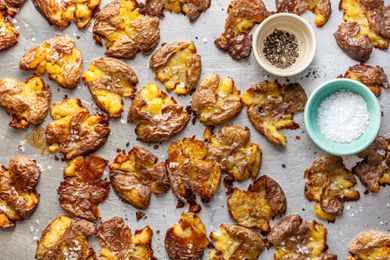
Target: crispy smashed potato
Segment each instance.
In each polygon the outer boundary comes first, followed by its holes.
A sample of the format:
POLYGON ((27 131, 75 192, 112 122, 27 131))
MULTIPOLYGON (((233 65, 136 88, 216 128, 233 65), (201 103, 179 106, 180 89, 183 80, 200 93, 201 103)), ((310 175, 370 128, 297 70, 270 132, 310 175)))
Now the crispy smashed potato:
POLYGON ((175 224, 167 230, 165 237, 165 247, 167 252, 170 259, 189 259, 198 260, 202 259, 203 254, 205 248, 209 245, 209 241, 206 234, 206 229, 202 221, 196 214, 192 213, 183 213, 180 218, 179 223, 175 224))
POLYGON ((218 74, 210 74, 202 79, 195 91, 192 98, 192 110, 196 113, 199 120, 203 123, 210 126, 218 126, 231 120, 241 111, 242 105, 240 98, 240 92, 236 87, 232 78, 230 76, 222 80, 218 74))
POLYGON ((283 129, 294 129, 299 128, 299 125, 292 120, 295 112, 303 111, 307 98, 306 94, 303 88, 297 83, 285 85, 281 85, 277 82, 263 81, 252 86, 243 94, 242 99, 243 103, 248 106, 247 111, 250 120, 254 127, 270 141, 278 145, 283 146, 287 146, 287 140, 285 136, 281 134, 278 130, 283 129))
POLYGON ((36 190, 40 174, 40 171, 35 161, 25 156, 15 156, 10 160, 8 169, 4 166, 0 166, 0 228, 9 228, 14 226, 14 222, 24 220, 32 214, 36 208, 39 202, 39 195, 36 190))
POLYGON ((390 170, 389 166, 390 162, 390 140, 385 138, 382 136, 378 136, 374 142, 368 148, 361 152, 357 156, 364 159, 360 162, 352 169, 353 173, 357 175, 364 186, 369 190, 373 192, 379 192, 380 188, 380 185, 390 185, 390 170))
POLYGON ((30 124, 39 125, 44 120, 48 112, 50 104, 51 94, 49 87, 45 84, 44 80, 37 76, 33 76, 26 80, 25 83, 12 78, 5 78, 0 81, 0 105, 6 110, 8 114, 12 115, 12 119, 9 126, 19 129, 27 128, 30 124))
MULTIPOLYGON (((16 29, 13 24, 5 14, 0 10, 0 51, 10 48, 18 43, 19 39, 19 33, 16 29)), ((1 3, 0 6, 1 8, 1 3)))
POLYGON ((375 230, 367 230, 358 234, 353 241, 349 244, 348 251, 352 256, 347 259, 350 260, 372 260, 376 259, 381 260, 386 260, 390 258, 390 234, 383 232, 375 230))
POLYGON ((211 233, 210 236, 213 240, 213 244, 214 250, 211 250, 209 256, 209 260, 232 260, 239 259, 254 260, 258 259, 258 255, 264 250, 265 244, 261 237, 256 233, 250 229, 238 225, 228 224, 221 224, 219 228, 211 233))
POLYGON ((19 12, 26 0, 0 0, 0 11, 5 13, 9 16, 13 17, 19 12))
POLYGON ((219 130, 215 135, 210 128, 206 128, 204 134, 205 138, 208 142, 207 147, 209 153, 207 157, 211 160, 218 162, 222 170, 231 175, 237 180, 240 181, 244 180, 248 178, 256 179, 261 165, 262 155, 262 151, 258 145, 250 142, 250 132, 249 128, 244 127, 237 125, 232 125, 228 126, 225 126, 219 130))
POLYGON ((68 165, 64 170, 64 175, 65 181, 62 182, 58 190, 59 196, 59 201, 62 208, 71 215, 92 221, 97 220, 100 216, 98 205, 104 201, 108 197, 109 191, 109 182, 101 179, 101 177, 107 164, 106 160, 96 155, 92 155, 85 158, 81 156, 77 157, 68 163, 68 165))
POLYGON ((337 216, 341 215, 344 207, 342 202, 349 201, 354 201, 360 198, 359 192, 352 187, 356 185, 356 181, 351 171, 345 168, 342 157, 330 155, 323 155, 314 159, 311 166, 306 169, 304 176, 306 181, 305 186, 305 195, 308 200, 316 202, 314 206, 314 212, 316 216, 327 221, 334 222, 337 216))
POLYGON ((103 7, 96 17, 96 20, 94 24, 93 31, 96 40, 100 42, 102 38, 106 47, 106 55, 113 57, 131 59, 139 52, 146 54, 150 53, 157 45, 160 39, 159 20, 157 17, 152 17, 142 14, 144 11, 139 8, 139 4, 134 0, 114 0, 103 7))
POLYGON ((81 51, 75 47, 75 41, 67 36, 59 36, 50 39, 32 48, 25 53, 19 63, 20 69, 27 71, 34 70, 34 74, 38 76, 42 75, 47 71, 49 78, 55 81, 61 86, 65 88, 75 88, 79 82, 82 72, 83 55, 81 51))
POLYGON ((331 260, 336 260, 337 256, 327 252, 327 246, 326 242, 327 236, 327 229, 321 224, 317 223, 313 220, 311 223, 306 221, 296 214, 294 214, 282 218, 272 229, 270 233, 267 236, 267 240, 276 247, 276 251, 274 254, 274 260, 306 259, 331 260))
POLYGON ((249 186, 248 191, 243 191, 237 188, 235 188, 232 194, 228 198, 227 202, 230 215, 239 224, 245 227, 259 229, 261 232, 266 233, 270 231, 269 220, 272 218, 285 212, 287 203, 286 198, 282 189, 276 181, 267 176, 264 175, 260 177, 249 186))
POLYGON ((145 9, 146 13, 152 16, 156 16, 163 17, 164 15, 163 13, 165 9, 178 14, 182 13, 187 16, 192 23, 200 16, 202 12, 206 11, 209 7, 211 3, 211 0, 145 0, 145 9))
POLYGON ((51 106, 51 114, 53 121, 48 124, 46 131, 46 139, 49 151, 52 152, 58 151, 64 154, 67 159, 72 159, 80 155, 86 155, 92 153, 100 148, 106 141, 110 132, 108 124, 108 120, 105 116, 99 115, 90 115, 89 110, 83 106, 79 99, 66 99, 56 103, 51 106))
POLYGON ((138 79, 135 73, 128 64, 120 60, 113 58, 104 57, 93 60, 86 73, 84 74, 83 79, 85 80, 97 106, 104 111, 111 117, 116 118, 120 117, 123 110, 123 102, 122 97, 132 97, 135 92, 138 79))
POLYGON ((102 223, 98 229, 97 236, 102 247, 100 254, 100 259, 105 260, 120 260, 124 259, 145 260, 150 260, 154 259, 152 247, 152 238, 153 232, 149 225, 141 230, 136 230, 134 234, 131 233, 131 229, 127 226, 122 218, 118 217, 114 217, 109 220, 102 223))
POLYGON ((150 67, 156 72, 156 79, 162 82, 165 86, 168 92, 173 91, 179 95, 186 95, 193 89, 194 89, 200 77, 201 71, 201 57, 197 52, 194 42, 172 42, 163 45, 156 53, 154 53, 150 61, 150 67))
POLYGON ((164 162, 158 163, 158 158, 146 149, 135 146, 127 155, 123 152, 116 156, 114 163, 110 164, 110 176, 111 184, 118 195, 125 201, 138 208, 145 209, 149 206, 150 198, 152 193, 159 195, 167 192, 170 186, 164 162))
POLYGON ((38 243, 35 257, 38 259, 67 259, 90 260, 96 259, 94 250, 88 245, 88 237, 94 234, 96 230, 93 223, 83 219, 75 218, 65 215, 61 215, 56 217, 44 230, 38 243))
POLYGON ((250 32, 255 25, 260 23, 270 15, 264 4, 261 0, 232 0, 227 10, 228 15, 225 24, 224 32, 215 40, 214 44, 219 48, 227 52, 232 58, 237 60, 247 58, 250 54, 252 47, 252 36, 250 32))
POLYGON ((218 188, 221 175, 221 169, 216 161, 208 159, 208 151, 204 142, 200 140, 196 140, 195 137, 191 137, 172 142, 168 149, 168 153, 167 166, 172 189, 174 193, 181 202, 187 202, 192 205, 196 204, 195 194, 198 193, 203 201, 207 202, 211 199, 218 188))
POLYGON ((190 118, 189 114, 182 105, 177 104, 174 98, 169 96, 161 90, 157 84, 151 82, 138 91, 131 105, 128 116, 128 121, 131 122, 137 123, 136 132, 138 139, 144 142, 151 143, 164 141, 183 130, 190 118))

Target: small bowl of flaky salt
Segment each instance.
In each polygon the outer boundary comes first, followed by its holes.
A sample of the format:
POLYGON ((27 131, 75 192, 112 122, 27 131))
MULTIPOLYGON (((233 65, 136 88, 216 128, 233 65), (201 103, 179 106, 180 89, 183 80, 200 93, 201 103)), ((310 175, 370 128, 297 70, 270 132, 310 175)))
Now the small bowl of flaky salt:
POLYGON ((376 97, 367 86, 357 81, 348 79, 336 79, 327 82, 318 87, 311 95, 306 103, 304 115, 305 127, 310 137, 316 145, 326 152, 335 155, 343 156, 355 154, 360 152, 369 146, 375 139, 379 131, 381 123, 381 111, 379 103, 376 97))

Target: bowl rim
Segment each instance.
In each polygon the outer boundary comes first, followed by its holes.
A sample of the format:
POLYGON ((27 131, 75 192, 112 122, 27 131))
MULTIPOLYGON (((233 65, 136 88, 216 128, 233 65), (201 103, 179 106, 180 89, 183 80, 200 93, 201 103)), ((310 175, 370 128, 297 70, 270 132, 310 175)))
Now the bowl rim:
MULTIPOLYGON (((304 111, 304 122, 306 130, 311 140, 322 150, 330 154, 339 156, 343 156, 354 155, 362 151, 368 147, 373 143, 377 136, 379 132, 381 125, 382 118, 381 114, 381 110, 379 102, 377 98, 367 86, 360 82, 355 80, 344 78, 339 78, 335 79, 329 80, 323 83, 316 89, 312 92, 306 103, 304 111), (312 127, 313 122, 309 119, 309 112, 314 100, 319 92, 335 82, 348 82, 353 84, 362 88, 364 95, 356 93, 357 94, 368 99, 367 103, 368 102, 372 102, 379 112, 378 119, 379 117, 378 124, 374 125, 374 130, 370 132, 370 135, 366 143, 360 147, 355 148, 347 152, 337 151, 333 150, 327 146, 323 146, 314 136, 314 131, 312 127)), ((339 89, 332 92, 333 93, 339 90, 339 89)))
POLYGON ((317 45, 315 33, 311 25, 303 18, 295 14, 289 13, 277 13, 279 14, 274 14, 268 17, 259 24, 256 29, 254 33, 254 38, 252 42, 252 47, 255 58, 258 64, 266 71, 276 76, 285 77, 296 75, 302 72, 307 68, 308 68, 314 59, 316 52, 317 45), (311 43, 312 48, 308 48, 312 50, 308 59, 306 63, 303 64, 303 66, 299 67, 295 70, 287 72, 272 70, 265 65, 262 61, 258 52, 257 44, 259 35, 261 30, 271 21, 275 19, 282 19, 285 17, 289 17, 298 20, 303 23, 308 30, 310 35, 311 43))

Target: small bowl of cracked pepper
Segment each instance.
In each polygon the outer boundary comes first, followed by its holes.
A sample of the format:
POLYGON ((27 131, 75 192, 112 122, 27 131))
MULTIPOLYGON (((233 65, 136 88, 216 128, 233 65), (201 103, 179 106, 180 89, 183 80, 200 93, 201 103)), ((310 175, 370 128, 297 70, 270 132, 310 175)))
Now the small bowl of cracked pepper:
POLYGON ((253 47, 255 58, 262 68, 273 75, 286 77, 299 74, 309 66, 313 60, 316 52, 316 39, 313 29, 307 21, 295 14, 282 13, 272 15, 263 21, 257 28, 254 35, 253 47))

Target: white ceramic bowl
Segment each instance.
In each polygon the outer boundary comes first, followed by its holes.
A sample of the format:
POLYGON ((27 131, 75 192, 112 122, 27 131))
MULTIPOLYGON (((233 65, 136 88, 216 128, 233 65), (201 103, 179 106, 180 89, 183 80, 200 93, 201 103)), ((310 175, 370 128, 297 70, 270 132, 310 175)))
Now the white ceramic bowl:
POLYGON ((273 75, 286 77, 298 74, 307 68, 313 60, 316 52, 316 38, 313 29, 309 23, 298 15, 287 13, 280 13, 269 16, 255 30, 253 43, 253 51, 256 59, 262 68, 273 75), (287 68, 283 69, 278 68, 270 63, 264 56, 263 51, 264 45, 264 41, 268 35, 272 34, 275 29, 286 31, 295 35, 298 41, 299 51, 299 56, 294 64, 287 68))

